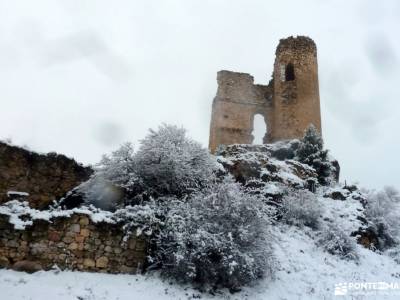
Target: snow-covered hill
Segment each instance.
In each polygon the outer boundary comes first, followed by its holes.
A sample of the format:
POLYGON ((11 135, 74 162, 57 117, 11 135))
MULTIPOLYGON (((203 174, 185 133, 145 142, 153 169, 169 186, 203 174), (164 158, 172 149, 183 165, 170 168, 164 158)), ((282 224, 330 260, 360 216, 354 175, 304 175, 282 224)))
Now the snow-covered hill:
MULTIPOLYGON (((293 226, 283 225, 276 227, 275 235, 277 243, 275 254, 279 263, 278 270, 273 281, 262 281, 251 287, 246 287, 240 292, 234 294, 224 291, 215 295, 200 293, 187 286, 181 286, 164 281, 155 274, 137 275, 116 275, 76 272, 43 271, 32 274, 28 274, 9 270, 0 270, 0 288, 2 300, 30 299, 35 300, 51 299, 64 300, 80 299, 85 300, 117 300, 193 299, 249 299, 260 300, 271 299, 275 300, 322 299, 355 299, 348 296, 335 296, 335 284, 355 282, 400 282, 400 265, 396 264, 390 257, 373 252, 358 245, 359 261, 348 261, 329 254, 317 247, 311 233, 293 226)), ((399 294, 390 290, 375 290, 368 293, 379 292, 378 296, 362 296, 358 299, 399 299, 399 294)))

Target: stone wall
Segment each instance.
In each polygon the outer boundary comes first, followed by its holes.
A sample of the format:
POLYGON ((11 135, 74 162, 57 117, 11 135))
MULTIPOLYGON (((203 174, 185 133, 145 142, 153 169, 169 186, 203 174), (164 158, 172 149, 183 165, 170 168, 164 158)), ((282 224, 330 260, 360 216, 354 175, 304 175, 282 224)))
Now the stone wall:
POLYGON ((277 48, 273 74, 273 79, 266 85, 255 85, 253 78, 250 74, 226 71, 220 71, 217 76, 218 90, 213 102, 210 129, 209 149, 214 153, 218 145, 241 144, 251 144, 253 140, 252 133, 255 113, 264 116, 267 129, 263 142, 268 143, 288 139, 301 138, 308 126, 312 123, 321 133, 321 124, 318 79, 317 54, 316 45, 309 37, 295 37, 291 37, 281 40, 277 48), (286 75, 288 66, 293 70, 289 80, 286 75))
POLYGON ((10 200, 7 192, 12 191, 23 192, 29 194, 26 199, 32 207, 43 209, 47 206, 54 200, 61 198, 67 192, 88 179, 92 172, 91 168, 82 166, 72 159, 65 157, 67 156, 51 153, 44 155, 29 151, 25 149, 0 142, 0 204, 10 200))
MULTIPOLYGON (((249 74, 226 71, 220 71, 217 76, 218 86, 217 94, 213 102, 210 132, 210 142, 209 147, 212 152, 221 144, 251 144, 254 137, 252 137, 254 114, 269 115, 272 108, 272 85, 255 85, 253 77, 249 74)), ((266 117, 267 127, 270 127, 272 119, 266 117)), ((269 138, 264 137, 265 140, 269 138)))
POLYGON ((9 221, 9 216, 0 214, 0 267, 9 267, 17 270, 32 271, 42 269, 51 269, 55 264, 62 269, 115 273, 136 273, 142 270, 145 262, 147 250, 146 240, 142 237, 133 236, 124 243, 124 234, 120 224, 114 224, 103 222, 94 223, 88 215, 75 213, 68 217, 53 217, 50 222, 43 220, 33 220, 33 224, 24 229, 18 230, 9 221))

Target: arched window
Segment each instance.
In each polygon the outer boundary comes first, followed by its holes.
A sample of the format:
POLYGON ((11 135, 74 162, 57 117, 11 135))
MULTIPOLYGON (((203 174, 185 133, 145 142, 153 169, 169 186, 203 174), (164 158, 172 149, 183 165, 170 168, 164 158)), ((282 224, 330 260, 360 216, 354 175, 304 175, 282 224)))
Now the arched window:
POLYGON ((286 65, 285 72, 285 81, 291 81, 295 80, 295 78, 294 67, 292 63, 290 63, 286 65))
POLYGON ((267 130, 267 126, 264 118, 265 117, 260 114, 256 114, 254 117, 253 124, 253 129, 252 134, 254 138, 252 144, 263 144, 264 142, 264 137, 266 136, 267 130))

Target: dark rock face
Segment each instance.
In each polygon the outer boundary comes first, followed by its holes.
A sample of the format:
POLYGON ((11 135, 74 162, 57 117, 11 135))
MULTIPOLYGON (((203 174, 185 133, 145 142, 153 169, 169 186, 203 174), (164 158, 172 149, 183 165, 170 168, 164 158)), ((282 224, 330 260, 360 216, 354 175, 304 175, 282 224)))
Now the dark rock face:
POLYGON ((29 203, 31 207, 42 209, 47 207, 52 201, 61 198, 64 194, 89 178, 93 171, 90 167, 85 167, 75 161, 63 155, 52 153, 44 155, 29 151, 25 149, 0 142, 0 204, 13 199, 10 197, 24 197, 29 203), (16 191, 25 193, 26 194, 14 193, 7 193, 11 191, 16 191))
POLYGON ((380 250, 382 248, 381 247, 378 236, 375 231, 370 228, 365 228, 367 229, 361 229, 358 231, 353 233, 352 236, 356 236, 357 240, 357 242, 363 246, 368 249, 374 250, 376 249, 380 250))
POLYGON ((329 198, 331 198, 335 200, 342 200, 342 201, 347 199, 347 195, 346 195, 340 191, 333 191, 329 193, 324 195, 324 197, 329 198))

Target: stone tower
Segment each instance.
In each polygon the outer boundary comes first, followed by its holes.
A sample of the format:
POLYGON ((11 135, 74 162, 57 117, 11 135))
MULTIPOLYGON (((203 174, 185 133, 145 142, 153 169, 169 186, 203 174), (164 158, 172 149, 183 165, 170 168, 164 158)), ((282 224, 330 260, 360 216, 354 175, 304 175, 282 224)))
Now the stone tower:
POLYGON ((301 138, 308 126, 312 123, 321 133, 321 125, 318 78, 317 53, 316 46, 312 39, 303 36, 286 38, 281 40, 276 50, 276 55, 272 79, 268 85, 255 85, 253 77, 249 74, 226 71, 220 71, 217 76, 218 90, 213 102, 211 119, 209 147, 212 153, 220 144, 251 144, 254 138, 252 135, 254 115, 261 114, 264 118, 267 129, 263 142, 268 143, 286 139, 301 138))

